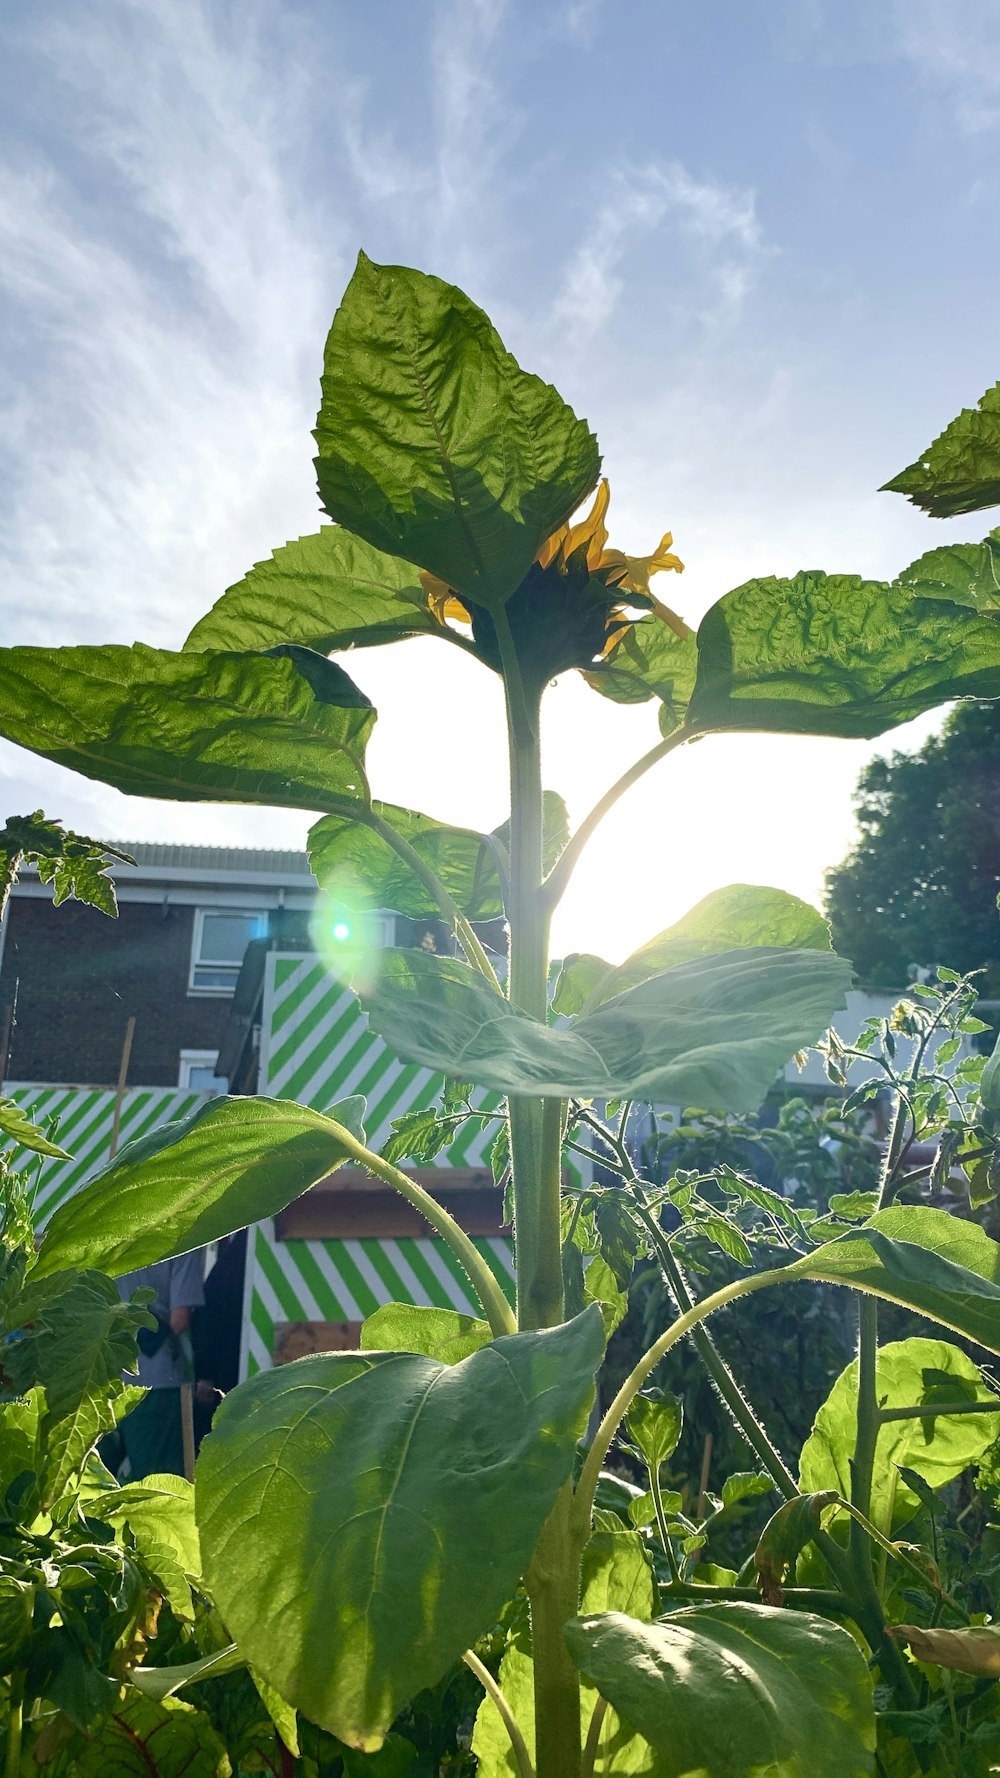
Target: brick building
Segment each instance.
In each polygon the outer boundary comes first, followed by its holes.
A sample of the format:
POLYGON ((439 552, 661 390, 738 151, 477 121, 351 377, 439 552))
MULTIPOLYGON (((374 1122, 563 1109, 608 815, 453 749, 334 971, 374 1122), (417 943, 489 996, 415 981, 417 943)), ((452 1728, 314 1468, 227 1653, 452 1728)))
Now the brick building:
POLYGON ((28 869, 11 895, 0 936, 0 1076, 8 1085, 60 1082, 109 1088, 117 1083, 127 1022, 135 1019, 128 1078, 147 1086, 224 1090, 214 1071, 248 945, 305 947, 318 892, 304 852, 150 844, 124 844, 136 864, 114 868, 120 910, 117 921, 72 900, 55 909, 49 889, 28 869))

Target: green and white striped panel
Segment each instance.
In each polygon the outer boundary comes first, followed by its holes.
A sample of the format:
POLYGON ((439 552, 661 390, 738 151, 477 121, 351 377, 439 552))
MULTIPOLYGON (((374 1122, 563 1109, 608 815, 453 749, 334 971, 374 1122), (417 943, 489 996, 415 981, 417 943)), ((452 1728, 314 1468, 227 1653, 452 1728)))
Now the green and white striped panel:
MULTIPOLYGON (((49 1120, 56 1120, 53 1139, 72 1156, 67 1162, 44 1157, 38 1172, 35 1199, 36 1225, 42 1225, 58 1206, 109 1161, 116 1093, 112 1090, 40 1085, 8 1088, 9 1095, 36 1124, 48 1129, 49 1120)), ((203 1093, 165 1088, 132 1088, 123 1095, 118 1147, 169 1121, 188 1115, 210 1097, 203 1093)), ((39 1158, 19 1146, 10 1152, 11 1166, 20 1169, 39 1158)))
MULTIPOLYGON (((314 955, 275 953, 269 960, 263 1011, 260 1091, 325 1110, 348 1095, 363 1094, 369 1103, 365 1123, 368 1145, 379 1152, 392 1133, 392 1120, 409 1111, 430 1107, 441 1096, 444 1075, 401 1061, 368 1027, 367 1019, 355 994, 330 973, 328 965, 314 955)), ((436 1166, 486 1167, 498 1125, 469 1119, 451 1145, 435 1161, 436 1166)), ((499 1109, 502 1095, 476 1088, 471 1103, 487 1111, 499 1109)))
MULTIPOLYGON (((259 1225, 253 1232, 248 1254, 243 1361, 243 1376, 270 1367, 275 1323, 294 1321, 355 1321, 364 1319, 378 1307, 392 1301, 453 1308, 475 1315, 482 1312, 455 1258, 445 1243, 433 1238, 377 1238, 275 1241, 272 1225, 259 1225)), ((476 1245, 513 1302, 513 1257, 509 1238, 477 1238, 476 1245)))

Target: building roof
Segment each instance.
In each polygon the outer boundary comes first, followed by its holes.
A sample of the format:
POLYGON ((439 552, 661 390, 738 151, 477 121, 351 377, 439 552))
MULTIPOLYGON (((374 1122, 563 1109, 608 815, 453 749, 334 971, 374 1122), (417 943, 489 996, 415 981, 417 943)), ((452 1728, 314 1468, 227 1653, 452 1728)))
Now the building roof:
POLYGON ((140 867, 159 869, 254 873, 300 874, 307 879, 311 874, 308 856, 304 851, 230 846, 223 847, 123 841, 108 842, 130 855, 140 867))

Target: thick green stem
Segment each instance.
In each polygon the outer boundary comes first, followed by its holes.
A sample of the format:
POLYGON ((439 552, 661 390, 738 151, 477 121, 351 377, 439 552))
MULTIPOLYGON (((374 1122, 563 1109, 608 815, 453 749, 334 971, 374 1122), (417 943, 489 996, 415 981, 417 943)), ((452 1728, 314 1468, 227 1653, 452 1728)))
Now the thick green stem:
POLYGON ((5 1767, 5 1778, 17 1778, 21 1768, 21 1749, 22 1745, 25 1678, 23 1671, 15 1671, 11 1676, 9 1694, 5 1767))
POLYGON ((525 1580, 531 1611, 536 1747, 536 1767, 540 1778, 580 1778, 582 1726, 579 1676, 569 1654, 564 1635, 565 1623, 578 1613, 580 1598, 580 1564, 585 1539, 573 1524, 571 1485, 566 1484, 539 1538, 525 1580))

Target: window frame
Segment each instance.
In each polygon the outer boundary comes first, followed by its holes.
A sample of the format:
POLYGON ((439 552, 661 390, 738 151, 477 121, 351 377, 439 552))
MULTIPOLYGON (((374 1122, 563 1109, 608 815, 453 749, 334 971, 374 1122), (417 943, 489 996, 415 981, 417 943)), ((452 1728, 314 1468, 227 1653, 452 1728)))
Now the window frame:
POLYGON ((218 1049, 182 1048, 179 1054, 178 1075, 178 1090, 193 1092, 215 1092, 216 1096, 222 1096, 228 1089, 228 1081, 223 1077, 215 1076, 221 1082, 218 1090, 194 1086, 190 1079, 190 1072, 193 1067, 202 1067, 213 1066, 217 1063, 219 1055, 218 1049))
POLYGON ((268 927, 271 910, 263 906, 251 907, 198 905, 194 910, 187 990, 189 996, 233 998, 242 962, 234 964, 225 959, 214 961, 201 955, 206 918, 218 916, 240 917, 250 920, 262 920, 268 927), (228 984, 204 985, 196 982, 196 973, 199 968, 231 971, 231 980, 228 984))

